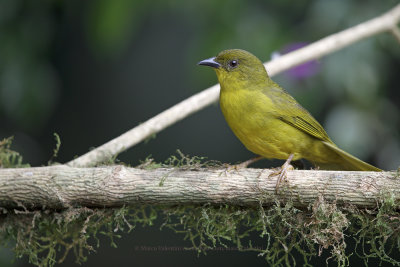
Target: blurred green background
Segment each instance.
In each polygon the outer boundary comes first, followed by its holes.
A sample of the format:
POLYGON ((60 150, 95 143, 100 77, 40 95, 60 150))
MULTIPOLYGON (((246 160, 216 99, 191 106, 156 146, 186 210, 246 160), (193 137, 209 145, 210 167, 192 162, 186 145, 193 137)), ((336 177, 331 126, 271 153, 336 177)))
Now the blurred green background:
MULTIPOLYGON (((400 1, 322 0, 304 1, 273 0, 267 1, 211 0, 193 1, 173 0, 55 1, 0 0, 0 139, 15 135, 13 148, 24 156, 25 161, 34 166, 46 165, 55 148, 54 131, 60 135, 62 143, 57 161, 64 163, 117 136, 182 100, 216 83, 217 79, 213 70, 196 66, 197 61, 216 55, 222 49, 241 48, 250 51, 264 61, 270 60, 272 54, 283 53, 374 17, 391 8, 400 1)), ((386 33, 360 42, 305 66, 280 74, 274 78, 320 121, 336 144, 345 150, 385 170, 397 169, 400 164, 400 88, 398 76, 400 72, 400 46, 392 36, 386 33)), ((120 160, 134 166, 150 155, 158 161, 163 161, 178 149, 189 155, 204 156, 212 160, 234 163, 253 157, 236 138, 226 124, 216 103, 158 134, 155 139, 140 144, 119 156, 120 160)), ((178 236, 156 227, 133 232, 120 240, 118 249, 111 249, 105 240, 96 254, 92 254, 83 266, 161 264, 165 266, 206 265, 220 265, 228 262, 232 265, 264 265, 265 261, 254 253, 212 252, 198 258, 195 252, 144 252, 133 249, 136 245, 161 246, 189 246, 178 236)), ((13 254, 3 249, 0 253, 0 265, 23 266, 27 259, 11 262, 13 254)), ((271 160, 260 163, 262 167, 278 166, 282 162, 271 160)))

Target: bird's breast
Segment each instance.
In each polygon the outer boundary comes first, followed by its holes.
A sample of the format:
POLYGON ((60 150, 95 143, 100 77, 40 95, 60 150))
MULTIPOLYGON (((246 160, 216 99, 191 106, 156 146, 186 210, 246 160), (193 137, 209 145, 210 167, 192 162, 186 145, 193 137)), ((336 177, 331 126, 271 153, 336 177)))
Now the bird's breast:
POLYGON ((220 98, 220 106, 223 114, 228 124, 234 133, 246 147, 254 153, 262 155, 265 155, 264 151, 276 150, 275 146, 273 142, 269 142, 270 138, 274 139, 274 134, 273 130, 274 118, 272 114, 273 109, 273 105, 270 99, 261 92, 254 92, 246 90, 237 90, 234 92, 225 92, 221 91, 220 98))
POLYGON ((262 156, 268 158, 286 159, 293 152, 296 159, 300 158, 298 143, 302 146, 307 146, 310 137, 304 133, 282 121, 277 114, 276 107, 269 97, 262 92, 246 90, 226 91, 221 90, 220 97, 220 106, 223 114, 228 124, 234 133, 247 148, 254 153, 262 156))

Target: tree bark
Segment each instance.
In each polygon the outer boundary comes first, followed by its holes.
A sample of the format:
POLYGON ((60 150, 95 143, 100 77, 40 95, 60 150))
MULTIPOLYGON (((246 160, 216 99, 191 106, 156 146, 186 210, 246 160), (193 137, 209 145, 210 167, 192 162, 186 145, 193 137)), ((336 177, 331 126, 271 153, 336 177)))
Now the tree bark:
POLYGON ((349 203, 361 207, 374 207, 388 193, 396 200, 400 200, 400 186, 398 173, 392 172, 360 172, 300 170, 288 171, 286 182, 282 183, 276 195, 275 190, 277 176, 269 176, 273 170, 265 169, 251 169, 229 170, 225 168, 213 169, 195 169, 161 168, 149 170, 119 166, 109 166, 93 168, 76 168, 63 165, 58 166, 11 169, 0 169, 0 206, 7 209, 19 207, 29 209, 49 208, 54 209, 67 208, 73 206, 102 207, 119 207, 124 205, 147 204, 172 205, 186 204, 225 204, 245 206, 258 206, 261 200, 263 205, 270 205, 277 200, 284 201, 291 199, 296 207, 306 207, 322 194, 326 201, 335 201, 339 204, 349 203))

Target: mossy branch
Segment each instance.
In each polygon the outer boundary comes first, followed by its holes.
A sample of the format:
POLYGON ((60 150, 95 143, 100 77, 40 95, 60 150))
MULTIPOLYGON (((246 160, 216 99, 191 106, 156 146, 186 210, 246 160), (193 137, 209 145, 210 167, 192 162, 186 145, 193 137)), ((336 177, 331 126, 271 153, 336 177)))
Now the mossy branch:
POLYGON ((393 172, 352 172, 330 171, 289 171, 287 181, 281 185, 279 193, 275 195, 276 176, 269 177, 272 171, 263 169, 245 169, 228 171, 224 168, 206 169, 159 168, 150 170, 135 168, 130 168, 119 165, 93 168, 76 168, 63 165, 46 167, 7 169, 0 169, 0 206, 7 209, 17 207, 29 209, 47 208, 58 209, 78 206, 95 207, 121 207, 125 205, 150 204, 170 205, 213 204, 224 204, 242 206, 270 205, 278 200, 283 202, 289 199, 295 207, 305 207, 312 203, 321 195, 328 201, 334 201, 340 205, 347 203, 362 207, 375 207, 384 194, 389 193, 394 196, 395 200, 400 199, 400 186, 398 174, 393 172))
MULTIPOLYGON (((219 94, 219 85, 215 85, 197 94, 190 97, 179 103, 123 134, 79 157, 67 163, 68 165, 76 167, 90 167, 107 161, 124 151, 177 122, 217 101, 219 94)), ((266 68, 271 77, 283 71, 305 62, 325 56, 350 45, 354 43, 382 32, 391 32, 398 39, 398 34, 397 25, 400 20, 400 3, 387 12, 375 18, 335 34, 326 37, 305 47, 265 63, 266 68)))

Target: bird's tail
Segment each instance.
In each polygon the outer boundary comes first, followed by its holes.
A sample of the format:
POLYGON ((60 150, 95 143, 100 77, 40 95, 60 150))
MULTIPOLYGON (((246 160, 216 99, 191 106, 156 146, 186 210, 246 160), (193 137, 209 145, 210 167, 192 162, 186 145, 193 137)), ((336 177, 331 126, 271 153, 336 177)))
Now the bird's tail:
POLYGON ((337 162, 331 163, 317 163, 315 164, 324 169, 344 170, 351 171, 382 171, 382 170, 361 160, 342 150, 332 143, 323 141, 323 143, 334 152, 339 156, 337 162))

